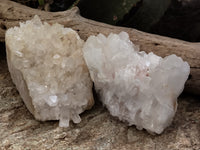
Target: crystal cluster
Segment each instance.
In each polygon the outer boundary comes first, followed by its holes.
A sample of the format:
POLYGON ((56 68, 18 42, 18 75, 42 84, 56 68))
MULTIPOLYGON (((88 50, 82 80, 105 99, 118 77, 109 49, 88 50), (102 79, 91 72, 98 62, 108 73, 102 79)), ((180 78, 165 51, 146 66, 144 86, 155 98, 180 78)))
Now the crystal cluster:
POLYGON ((95 88, 99 95, 101 100, 105 105, 113 116, 117 116, 120 120, 128 122, 130 126, 135 124, 138 129, 146 129, 147 131, 159 134, 170 124, 175 114, 177 107, 177 98, 183 90, 186 79, 187 80, 190 70, 188 63, 183 61, 180 57, 172 55, 162 58, 152 53, 147 54, 144 52, 139 52, 137 47, 130 41, 127 33, 123 32, 119 34, 111 34, 107 37, 101 34, 97 36, 90 36, 84 45, 83 49, 84 57, 90 73, 90 75, 95 85, 95 88))
POLYGON ((82 55, 82 49, 84 42, 80 38, 76 32, 71 29, 62 27, 64 26, 57 24, 50 25, 47 23, 42 23, 39 17, 35 16, 33 19, 24 23, 20 23, 20 27, 16 27, 9 29, 6 33, 6 43, 8 67, 12 78, 23 100, 30 111, 34 115, 36 119, 44 121, 47 120, 60 120, 59 125, 62 127, 68 127, 70 119, 75 123, 79 123, 81 120, 79 114, 93 105, 92 82, 90 78, 88 70, 82 55))

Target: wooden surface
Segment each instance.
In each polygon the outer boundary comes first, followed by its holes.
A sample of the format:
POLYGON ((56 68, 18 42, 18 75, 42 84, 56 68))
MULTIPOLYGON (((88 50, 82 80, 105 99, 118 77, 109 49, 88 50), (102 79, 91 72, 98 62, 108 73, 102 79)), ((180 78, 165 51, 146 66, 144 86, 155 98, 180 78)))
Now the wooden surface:
POLYGON ((112 32, 115 33, 119 33, 120 31, 124 31, 128 33, 130 37, 131 41, 140 47, 140 50, 148 52, 153 52, 158 55, 163 57, 171 54, 175 54, 181 57, 190 64, 191 70, 191 74, 189 80, 187 81, 185 90, 191 93, 200 94, 200 43, 192 43, 171 38, 155 35, 143 32, 133 29, 129 28, 119 27, 113 26, 98 22, 86 19, 80 16, 78 8, 73 8, 70 10, 62 12, 47 12, 34 9, 30 8, 8 0, 0 0, 0 41, 4 41, 6 29, 18 25, 20 21, 30 20, 34 15, 38 15, 44 21, 51 23, 57 22, 64 25, 65 27, 69 27, 77 31, 82 39, 86 40, 90 35, 95 35, 99 33, 103 33, 103 34, 107 35, 112 32))

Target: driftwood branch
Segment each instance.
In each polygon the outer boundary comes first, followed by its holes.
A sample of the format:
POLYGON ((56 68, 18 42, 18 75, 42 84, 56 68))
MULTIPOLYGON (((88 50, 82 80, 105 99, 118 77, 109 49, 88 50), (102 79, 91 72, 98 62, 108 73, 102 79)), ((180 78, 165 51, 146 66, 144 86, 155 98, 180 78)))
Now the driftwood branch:
POLYGON ((66 11, 62 12, 47 12, 34 9, 27 7, 17 3, 6 0, 0 0, 0 41, 4 42, 5 38, 5 32, 8 28, 19 25, 19 22, 24 21, 31 19, 34 15, 38 15, 42 20, 50 23, 54 23, 56 22, 62 24, 66 27, 69 27, 77 31, 82 39, 86 40, 90 35, 95 35, 99 33, 103 33, 103 34, 107 35, 112 32, 115 33, 119 33, 120 31, 124 31, 128 33, 131 39, 135 44, 139 46, 142 51, 151 52, 151 51, 158 55, 163 57, 171 54, 175 54, 181 57, 190 64, 191 68, 191 74, 186 84, 186 91, 191 93, 200 94, 200 43, 192 43, 166 37, 151 34, 143 32, 133 29, 129 28, 119 27, 113 26, 98 22, 83 18, 79 15, 79 11, 76 7, 66 11))

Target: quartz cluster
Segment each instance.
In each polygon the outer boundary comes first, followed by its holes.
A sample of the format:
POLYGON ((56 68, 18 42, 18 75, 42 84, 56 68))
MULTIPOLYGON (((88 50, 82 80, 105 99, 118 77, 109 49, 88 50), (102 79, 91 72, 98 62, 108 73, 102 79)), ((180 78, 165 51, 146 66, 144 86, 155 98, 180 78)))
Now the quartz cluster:
POLYGON ((62 25, 58 24, 49 25, 48 23, 42 23, 39 17, 35 16, 33 19, 24 23, 20 23, 20 27, 16 27, 9 29, 6 33, 6 45, 8 66, 13 80, 22 98, 30 112, 34 115, 36 119, 44 121, 47 120, 60 120, 59 125, 62 127, 68 127, 70 119, 75 123, 79 123, 81 120, 79 114, 93 106, 92 82, 90 78, 88 70, 82 55, 82 48, 84 43, 75 31, 69 28, 64 28, 62 25))
POLYGON ((75 31, 69 28, 65 28, 59 24, 54 24, 42 23, 39 17, 35 16, 33 19, 24 23, 20 23, 20 27, 16 27, 9 29, 6 33, 6 46, 8 66, 13 80, 24 102, 31 113, 39 120, 60 120, 59 125, 62 127, 68 127, 71 119, 75 124, 81 121, 79 114, 85 110, 91 108, 94 102, 92 91, 92 81, 94 82, 95 88, 101 100, 113 116, 117 116, 121 120, 126 122, 130 125, 136 125, 137 128, 160 134, 171 122, 175 114, 177 107, 177 98, 183 90, 186 79, 187 80, 190 70, 188 63, 183 61, 180 57, 173 55, 162 58, 152 53, 147 54, 141 51, 130 41, 127 33, 123 32, 116 34, 111 33, 108 37, 101 34, 97 36, 90 36, 85 43, 83 42, 75 31))
POLYGON ((152 53, 147 54, 143 51, 139 52, 137 47, 130 41, 127 33, 122 32, 119 34, 111 34, 107 37, 101 34, 97 36, 90 36, 84 45, 83 49, 84 57, 97 92, 100 96, 100 98, 103 103, 108 109, 112 116, 116 116, 121 120, 126 122, 130 125, 135 125, 139 129, 146 129, 147 131, 159 134, 170 124, 175 114, 177 107, 177 98, 182 91, 189 74, 190 68, 187 62, 185 62, 179 57, 172 55, 162 58, 152 53))

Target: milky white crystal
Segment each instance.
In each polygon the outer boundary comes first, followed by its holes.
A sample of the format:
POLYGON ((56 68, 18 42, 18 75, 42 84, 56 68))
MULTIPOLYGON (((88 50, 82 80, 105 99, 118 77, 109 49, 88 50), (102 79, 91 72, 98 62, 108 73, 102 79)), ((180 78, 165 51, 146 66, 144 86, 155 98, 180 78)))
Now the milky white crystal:
POLYGON ((44 121, 47 120, 60 120, 59 125, 62 127, 68 127, 70 119, 75 123, 79 123, 81 120, 79 114, 93 105, 92 84, 87 67, 82 55, 82 48, 84 43, 80 38, 76 32, 69 28, 65 28, 59 24, 48 25, 50 24, 40 22, 39 17, 35 16, 33 19, 24 23, 20 23, 20 27, 16 27, 9 29, 6 33, 7 59, 10 74, 19 92, 30 112, 34 115, 36 119, 44 121))
POLYGON ((101 101, 103 102, 113 116, 117 116, 120 120, 128 122, 131 125, 136 125, 138 129, 145 129, 150 132, 154 132, 160 134, 171 122, 175 114, 177 107, 177 98, 183 90, 186 79, 187 80, 190 70, 188 63, 183 61, 180 57, 172 55, 162 58, 152 53, 147 54, 144 52, 139 52, 137 47, 130 41, 127 33, 122 32, 118 35, 112 33, 107 37, 101 34, 97 36, 90 36, 84 45, 83 51, 85 60, 90 72, 90 76, 94 82, 96 91, 99 93, 101 101))

